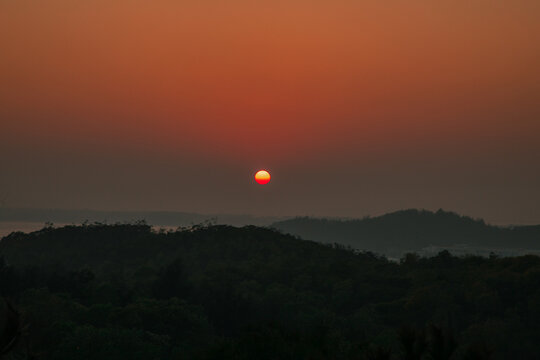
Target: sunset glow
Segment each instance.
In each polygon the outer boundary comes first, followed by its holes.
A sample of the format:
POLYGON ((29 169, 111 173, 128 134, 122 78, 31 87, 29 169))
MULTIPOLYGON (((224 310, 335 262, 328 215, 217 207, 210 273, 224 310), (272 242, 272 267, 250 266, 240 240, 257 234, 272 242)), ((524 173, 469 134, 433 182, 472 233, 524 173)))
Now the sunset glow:
POLYGON ((277 213, 283 209, 296 213, 360 216, 409 207, 435 209, 441 207, 484 217, 491 222, 540 222, 540 168, 534 165, 540 157, 540 0, 398 0, 254 1, 142 1, 0 0, 0 206, 29 207, 131 209, 146 208, 174 210, 184 206, 199 212, 277 213), (245 193, 246 170, 254 164, 269 164, 284 177, 272 187, 281 196, 270 196, 261 208, 253 198, 267 192, 245 193))
POLYGON ((255 175, 255 179, 257 183, 262 185, 267 184, 270 180, 270 173, 265 170, 259 170, 255 175))

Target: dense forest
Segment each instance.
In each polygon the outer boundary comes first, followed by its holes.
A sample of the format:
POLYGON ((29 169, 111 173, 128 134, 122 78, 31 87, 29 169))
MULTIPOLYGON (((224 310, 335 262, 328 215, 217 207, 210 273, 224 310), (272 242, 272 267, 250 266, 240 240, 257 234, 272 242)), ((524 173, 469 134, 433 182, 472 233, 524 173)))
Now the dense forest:
POLYGON ((395 212, 376 217, 368 217, 348 220, 304 217, 285 220, 273 223, 273 227, 282 231, 308 239, 324 243, 332 243, 337 242, 358 249, 372 251, 394 257, 400 257, 409 252, 417 252, 424 248, 432 246, 448 248, 458 245, 467 245, 471 251, 476 247, 486 248, 488 251, 502 249, 501 254, 510 249, 540 250, 540 225, 532 226, 512 226, 500 227, 487 224, 482 219, 475 219, 450 212, 441 210, 434 212, 425 210, 409 209, 395 212))
POLYGON ((170 231, 155 231, 143 222, 135 224, 89 224, 56 228, 49 226, 32 233, 13 233, 0 240, 0 292, 4 300, 0 307, 0 349, 5 359, 131 359, 312 359, 537 359, 540 350, 540 258, 535 256, 507 258, 455 257, 445 250, 430 259, 407 253, 397 264, 371 252, 361 252, 338 244, 326 245, 260 227, 197 226, 170 231))

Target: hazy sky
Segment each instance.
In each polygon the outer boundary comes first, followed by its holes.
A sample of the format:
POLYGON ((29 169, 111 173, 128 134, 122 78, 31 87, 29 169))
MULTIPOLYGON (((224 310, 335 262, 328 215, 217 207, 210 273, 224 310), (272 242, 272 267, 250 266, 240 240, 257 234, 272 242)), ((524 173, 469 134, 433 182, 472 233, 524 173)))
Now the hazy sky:
POLYGON ((295 0, 279 1, 157 0, 4 0, 0 2, 0 200, 5 207, 33 207, 159 210, 290 215, 364 216, 410 207, 452 210, 496 223, 540 223, 540 1, 536 0, 295 0), (254 172, 263 167, 272 173, 272 183, 261 187, 252 180, 254 172))

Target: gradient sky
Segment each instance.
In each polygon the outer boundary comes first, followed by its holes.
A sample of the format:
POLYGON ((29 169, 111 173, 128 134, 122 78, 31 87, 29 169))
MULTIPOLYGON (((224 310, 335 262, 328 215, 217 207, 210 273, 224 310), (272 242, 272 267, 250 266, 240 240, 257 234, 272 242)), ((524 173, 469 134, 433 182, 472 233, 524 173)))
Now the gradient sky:
POLYGON ((249 213, 257 215, 321 215, 357 217, 411 207, 452 210, 496 223, 540 223, 540 0, 311 0, 266 1, 168 0, 4 0, 0 4, 0 205, 11 207, 86 208, 109 210, 176 210, 209 213, 249 213), (253 181, 254 172, 263 167, 272 173, 272 182, 262 188, 253 181))

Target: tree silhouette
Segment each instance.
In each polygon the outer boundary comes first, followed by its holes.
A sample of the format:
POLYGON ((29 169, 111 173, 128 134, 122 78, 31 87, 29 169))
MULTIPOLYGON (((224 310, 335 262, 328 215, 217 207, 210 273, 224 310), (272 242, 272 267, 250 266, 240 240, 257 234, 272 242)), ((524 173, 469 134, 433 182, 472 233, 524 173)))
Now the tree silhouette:
POLYGON ((14 349, 20 339, 22 330, 20 318, 19 314, 8 301, 2 299, 2 305, 0 308, 0 358, 2 358, 14 349))

